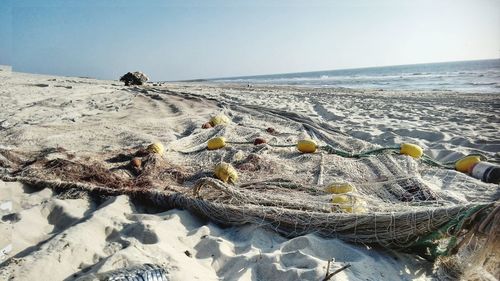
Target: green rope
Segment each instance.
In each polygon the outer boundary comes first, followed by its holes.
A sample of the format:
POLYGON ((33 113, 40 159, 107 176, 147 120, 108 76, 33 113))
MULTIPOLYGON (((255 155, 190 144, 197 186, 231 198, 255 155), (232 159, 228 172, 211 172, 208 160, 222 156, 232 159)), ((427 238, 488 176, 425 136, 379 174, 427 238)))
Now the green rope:
POLYGON ((420 247, 429 248, 431 257, 436 258, 439 256, 445 256, 449 254, 450 250, 454 248, 458 240, 458 235, 460 231, 461 231, 466 220, 470 218, 474 214, 478 211, 492 205, 490 204, 481 204, 468 209, 459 214, 454 218, 444 225, 433 232, 422 238, 421 238, 404 248, 416 248, 420 247), (445 250, 439 250, 438 245, 434 242, 445 237, 450 235, 450 239, 447 246, 445 250), (453 234, 450 233, 450 229, 454 228, 453 234))
MULTIPOLYGON (((384 147, 376 149, 365 151, 358 153, 354 153, 341 150, 334 148, 329 145, 319 147, 331 154, 335 154, 343 157, 350 158, 356 158, 367 157, 371 155, 375 155, 384 153, 387 151, 399 152, 400 148, 399 146, 395 147, 384 147)), ((436 160, 425 154, 420 158, 422 162, 431 166, 447 169, 455 170, 455 164, 458 160, 446 162, 442 163, 436 160)), ((476 156, 480 157, 481 161, 487 161, 488 159, 484 154, 474 153, 475 154, 470 154, 464 157, 472 156, 476 156)))
MULTIPOLYGON (((252 141, 240 141, 242 142, 234 141, 226 141, 227 144, 234 144, 239 145, 250 144, 254 144, 254 142, 252 141)), ((272 144, 266 143, 270 146, 275 147, 294 147, 297 145, 295 144, 272 144)))
POLYGON ((273 147, 296 147, 296 144, 267 144, 273 147))
MULTIPOLYGON (((400 150, 400 146, 385 147, 364 151, 357 153, 350 152, 334 148, 330 145, 326 145, 324 146, 320 146, 319 148, 329 153, 338 155, 342 157, 351 158, 359 158, 386 153, 387 151, 392 152, 397 152, 400 150)), ((420 161, 428 165, 441 168, 453 170, 455 169, 455 164, 458 160, 446 162, 440 162, 434 159, 428 155, 424 154, 420 159, 420 161)), ((268 144, 269 146, 286 148, 289 147, 295 147, 297 144, 268 144)), ((480 157, 481 161, 486 161, 489 159, 483 154, 475 153, 465 156, 476 156, 480 157)), ((241 142, 231 141, 227 141, 228 144, 253 144, 253 141, 241 142)))
POLYGON ((399 151, 400 149, 400 147, 398 146, 396 147, 384 147, 382 148, 365 151, 364 151, 360 153, 359 154, 360 157, 365 157, 371 155, 375 155, 383 153, 387 151, 399 151))
POLYGON ((226 141, 227 144, 253 144, 253 142, 251 141, 242 142, 234 141, 226 141))
POLYGON ((454 166, 455 162, 449 163, 442 163, 437 161, 429 156, 424 154, 421 159, 422 162, 431 166, 448 169, 454 169, 454 166))
POLYGON ((364 151, 358 153, 354 153, 341 150, 334 148, 329 145, 325 145, 327 146, 321 146, 320 148, 326 151, 331 154, 335 154, 343 157, 350 158, 356 158, 367 157, 371 155, 375 155, 384 153, 388 151, 399 151, 400 147, 386 147, 380 148, 364 151))

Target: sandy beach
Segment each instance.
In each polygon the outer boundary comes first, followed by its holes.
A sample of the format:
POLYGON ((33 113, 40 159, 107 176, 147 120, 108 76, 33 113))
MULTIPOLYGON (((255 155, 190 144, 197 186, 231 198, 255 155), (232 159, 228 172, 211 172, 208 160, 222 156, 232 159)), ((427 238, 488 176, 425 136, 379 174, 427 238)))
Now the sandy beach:
MULTIPOLYGON (((162 142, 167 148, 165 159, 170 163, 191 169, 189 173, 197 173, 208 162, 236 158, 238 151, 249 152, 235 145, 224 152, 194 156, 187 153, 204 146, 207 138, 221 134, 235 141, 247 141, 259 136, 284 143, 293 143, 302 137, 312 135, 304 127, 279 119, 266 118, 253 114, 263 108, 296 114, 339 134, 339 143, 360 150, 409 142, 420 145, 428 155, 439 161, 453 161, 472 153, 482 153, 494 162, 500 161, 500 139, 497 131, 500 120, 500 98, 494 94, 467 94, 451 92, 421 92, 332 89, 317 89, 302 87, 199 83, 163 83, 159 86, 124 87, 120 82, 71 77, 51 76, 12 72, 4 67, 0 73, 0 149, 28 152, 60 148, 81 158, 146 146, 154 142, 162 142), (201 125, 220 112, 229 116, 233 123, 226 129, 202 130, 201 125), (274 127, 280 134, 274 135, 265 132, 268 127, 274 127), (187 142, 200 144, 188 147, 187 142)), ((161 265, 167 270, 169 280, 322 280, 326 274, 328 260, 334 259, 328 271, 332 272, 347 264, 352 266, 334 276, 331 280, 432 280, 436 278, 432 263, 418 256, 372 245, 355 244, 313 233, 287 238, 263 225, 221 226, 182 209, 166 210, 135 201, 124 195, 97 199, 83 194, 76 198, 45 188, 36 188, 17 182, 0 181, 0 280, 86 280, 96 274, 137 264, 150 263, 161 265)), ((319 179, 311 173, 312 160, 296 159, 293 149, 283 149, 267 156, 275 173, 303 177, 306 184, 323 185, 339 177, 327 171, 319 179), (288 161, 305 161, 300 167, 281 162, 281 156, 288 161)), ((455 171, 449 171, 444 174, 428 172, 421 178, 438 192, 448 193, 456 202, 468 202, 469 194, 461 193, 446 184, 468 177, 455 171)), ((491 194, 498 193, 498 185, 477 182, 477 186, 491 194)), ((240 169, 241 182, 249 182, 260 176, 240 169)), ((499 271, 481 272, 485 280, 496 280, 499 271)), ((394 163, 411 166, 413 159, 397 158, 394 163)), ((8 165, 0 165, 0 171, 8 173, 8 165)), ((0 164, 8 162, 0 157, 0 164)), ((272 176, 264 173, 263 178, 272 176)))

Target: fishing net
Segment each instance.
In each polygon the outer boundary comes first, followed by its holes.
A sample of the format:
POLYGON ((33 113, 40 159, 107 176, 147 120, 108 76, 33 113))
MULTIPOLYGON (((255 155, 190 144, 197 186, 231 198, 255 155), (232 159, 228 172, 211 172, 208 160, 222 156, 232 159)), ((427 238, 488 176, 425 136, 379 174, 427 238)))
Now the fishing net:
POLYGON ((422 248, 430 255, 449 254, 456 250, 467 233, 496 235, 498 220, 492 219, 499 214, 497 202, 500 196, 498 185, 484 183, 459 172, 432 166, 406 155, 400 155, 391 150, 381 150, 365 157, 347 157, 333 153, 328 147, 353 153, 375 149, 379 147, 343 134, 327 123, 318 123, 304 115, 254 106, 221 104, 225 113, 231 117, 232 123, 207 129, 196 129, 190 134, 166 145, 166 154, 148 154, 141 146, 103 153, 75 152, 61 148, 47 149, 35 152, 0 150, 0 164, 3 180, 16 180, 33 185, 48 186, 67 194, 85 192, 101 195, 127 194, 146 203, 168 208, 183 208, 223 225, 256 224, 270 228, 288 237, 311 233, 361 243, 373 243, 392 248, 422 248), (360 204, 362 208, 342 208, 332 202, 333 195, 323 189, 332 182, 348 182, 357 188, 348 194, 352 204, 360 204), (213 167, 221 161, 232 164, 240 175, 236 184, 227 184, 213 177, 213 167), (321 148, 315 153, 302 154, 293 146, 303 137, 314 139, 321 148), (222 135, 228 140, 228 145, 218 150, 206 150, 207 140, 222 135), (258 137, 266 138, 267 144, 254 145, 253 140, 258 137), (438 241, 444 237, 448 237, 444 245, 438 241))

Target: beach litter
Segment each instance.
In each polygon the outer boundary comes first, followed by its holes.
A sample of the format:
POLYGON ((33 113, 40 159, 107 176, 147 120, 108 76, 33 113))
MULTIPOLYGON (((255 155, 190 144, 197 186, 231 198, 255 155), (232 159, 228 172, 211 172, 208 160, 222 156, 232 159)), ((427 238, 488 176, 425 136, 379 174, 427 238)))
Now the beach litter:
POLYGON ((258 147, 254 146, 256 131, 229 123, 212 131, 200 130, 174 144, 169 144, 169 155, 181 155, 189 165, 177 165, 161 156, 165 149, 161 143, 150 144, 146 150, 150 153, 142 154, 142 150, 126 153, 130 148, 82 157, 55 149, 35 152, 0 149, 0 154, 4 160, 1 179, 5 181, 19 181, 29 185, 49 187, 58 192, 86 192, 99 196, 113 196, 123 194, 161 208, 182 208, 222 225, 240 225, 250 223, 269 228, 287 237, 294 237, 311 233, 357 243, 372 244, 420 254, 431 260, 438 260, 442 257, 459 254, 462 260, 484 259, 468 248, 472 241, 487 248, 498 242, 498 220, 493 219, 499 212, 499 199, 498 186, 482 182, 455 170, 455 163, 441 163, 424 154, 420 147, 411 144, 383 147, 370 146, 341 135, 330 135, 319 130, 316 134, 330 137, 303 139, 299 138, 289 141, 277 134, 274 139, 258 147), (436 188, 434 179, 443 179, 451 190, 436 188), (215 136, 223 133, 240 138, 231 140, 215 136), (331 183, 325 187, 321 182, 331 183))

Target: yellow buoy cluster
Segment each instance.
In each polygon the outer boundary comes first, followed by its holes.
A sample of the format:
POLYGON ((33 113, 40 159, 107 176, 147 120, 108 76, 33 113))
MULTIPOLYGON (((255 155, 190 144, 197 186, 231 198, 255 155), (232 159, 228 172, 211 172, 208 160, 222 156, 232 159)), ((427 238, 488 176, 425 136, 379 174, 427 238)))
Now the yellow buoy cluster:
POLYGON ((221 162, 215 166, 214 173, 217 178, 222 181, 226 183, 235 183, 238 179, 238 174, 236 170, 231 164, 223 162, 221 162))
POLYGON ((404 143, 400 145, 400 154, 405 154, 417 159, 421 157, 423 154, 423 149, 419 146, 414 144, 408 143, 404 143))
POLYGON ((324 191, 328 193, 333 193, 332 200, 331 199, 332 204, 338 207, 341 211, 349 213, 361 213, 366 212, 365 207, 364 209, 365 202, 359 198, 354 195, 357 193, 355 186, 349 183, 345 182, 335 182, 325 187, 324 191))
POLYGON ((214 150, 222 148, 226 145, 226 139, 223 137, 217 137, 209 140, 207 144, 207 148, 210 150, 214 150))
POLYGON ((164 147, 161 143, 157 142, 152 144, 151 144, 147 147, 147 151, 151 153, 160 154, 158 155, 163 155, 164 151, 164 147))
POLYGON ((306 139, 298 141, 297 146, 297 148, 300 152, 305 153, 313 153, 317 150, 318 146, 316 142, 313 140, 309 139, 306 139))

